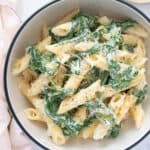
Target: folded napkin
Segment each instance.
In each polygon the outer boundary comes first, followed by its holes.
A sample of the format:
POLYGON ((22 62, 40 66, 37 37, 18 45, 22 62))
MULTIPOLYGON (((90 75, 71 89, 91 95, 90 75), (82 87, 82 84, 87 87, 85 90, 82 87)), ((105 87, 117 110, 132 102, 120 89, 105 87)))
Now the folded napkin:
POLYGON ((0 0, 0 147, 4 150, 30 150, 32 149, 32 145, 30 140, 26 137, 17 125, 15 121, 12 118, 8 110, 8 107, 5 100, 3 88, 3 72, 4 60, 6 56, 7 51, 11 41, 14 35, 21 23, 20 19, 19 18, 16 14, 15 12, 16 0, 0 0))

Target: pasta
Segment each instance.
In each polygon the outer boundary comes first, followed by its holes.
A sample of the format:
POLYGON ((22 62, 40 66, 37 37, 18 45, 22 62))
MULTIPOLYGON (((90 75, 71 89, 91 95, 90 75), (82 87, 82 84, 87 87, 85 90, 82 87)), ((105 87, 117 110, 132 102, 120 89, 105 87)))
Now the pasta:
POLYGON ((127 28, 129 29, 125 30, 125 33, 135 35, 142 38, 146 38, 148 35, 145 29, 138 25, 133 26, 135 27, 127 28))
POLYGON ((90 66, 88 64, 84 59, 81 63, 80 72, 80 74, 78 75, 72 75, 68 80, 64 86, 66 88, 77 89, 79 87, 80 83, 83 79, 85 74, 90 70, 90 66))
POLYGON ((26 69, 28 68, 28 66, 30 59, 30 55, 26 54, 28 55, 26 55, 20 59, 18 60, 17 61, 13 70, 13 74, 16 75, 22 72, 26 69))
POLYGON ((42 121, 43 123, 43 117, 42 116, 37 109, 31 108, 29 108, 25 110, 25 113, 28 119, 31 120, 38 121, 42 121))
POLYGON ((96 92, 98 92, 100 88, 100 81, 98 80, 87 88, 85 89, 83 89, 75 95, 74 95, 63 100, 63 101, 60 105, 58 110, 58 114, 61 114, 66 112, 72 109, 84 104, 85 102, 90 100, 94 98, 96 96, 96 92))
POLYGON ((85 107, 82 107, 78 108, 78 109, 74 115, 74 120, 80 124, 83 124, 84 121, 87 117, 87 108, 85 107))
POLYGON ((66 36, 69 32, 69 31, 71 28, 71 22, 66 22, 68 23, 61 24, 53 28, 52 27, 52 31, 55 35, 60 36, 66 36))
POLYGON ((119 98, 117 95, 117 98, 115 94, 114 96, 116 97, 112 97, 112 99, 110 103, 111 108, 114 110, 117 117, 117 123, 121 123, 119 122, 121 121, 126 117, 127 113, 130 109, 135 104, 136 100, 135 96, 131 95, 130 95, 122 94, 124 95, 120 95, 119 98))
POLYGON ((49 36, 47 37, 41 41, 37 44, 36 48, 41 52, 47 50, 45 49, 45 45, 52 43, 51 42, 51 37, 49 36))
POLYGON ((47 45, 45 46, 46 50, 47 50, 55 54, 60 58, 61 58, 63 63, 67 61, 70 57, 70 56, 73 52, 74 50, 74 44, 70 43, 62 45, 47 45))
POLYGON ((45 75, 41 75, 37 78, 39 79, 37 79, 31 83, 31 88, 29 88, 28 92, 30 96, 38 95, 40 92, 41 94, 41 92, 46 85, 48 85, 49 81, 45 75))
POLYGON ((44 23, 42 30, 42 36, 41 34, 42 38, 43 39, 44 39, 48 37, 49 35, 49 31, 47 30, 49 30, 47 25, 45 24, 44 23))
POLYGON ((57 73, 52 79, 54 83, 55 84, 59 87, 62 87, 63 83, 65 77, 66 69, 63 65, 61 65, 57 73))
POLYGON ((93 136, 96 126, 97 128, 98 123, 99 122, 95 121, 93 123, 86 128, 82 130, 79 136, 79 137, 83 137, 81 138, 85 139, 93 138, 93 136))
POLYGON ((99 123, 95 129, 93 134, 93 138, 94 140, 98 140, 103 139, 106 135, 108 131, 108 130, 110 127, 103 124, 99 123))
POLYGON ((132 116, 135 122, 136 128, 140 128, 142 124, 144 117, 144 111, 141 105, 136 105, 138 106, 133 106, 130 110, 132 116))
POLYGON ((66 143, 68 139, 77 137, 85 139, 101 140, 105 138, 114 138, 118 136, 124 120, 129 119, 129 115, 130 113, 135 123, 136 128, 140 128, 144 119, 144 110, 142 103, 146 97, 147 93, 147 84, 145 72, 145 64, 147 61, 145 44, 144 42, 148 35, 146 30, 140 25, 134 21, 121 21, 105 16, 94 16, 80 12, 80 8, 76 8, 53 26, 44 25, 42 30, 41 39, 39 42, 26 48, 26 51, 24 56, 16 61, 12 73, 17 76, 18 86, 20 90, 25 97, 32 105, 30 108, 26 108, 24 112, 27 118, 32 121, 38 121, 47 125, 47 134, 55 144, 62 145, 66 143))

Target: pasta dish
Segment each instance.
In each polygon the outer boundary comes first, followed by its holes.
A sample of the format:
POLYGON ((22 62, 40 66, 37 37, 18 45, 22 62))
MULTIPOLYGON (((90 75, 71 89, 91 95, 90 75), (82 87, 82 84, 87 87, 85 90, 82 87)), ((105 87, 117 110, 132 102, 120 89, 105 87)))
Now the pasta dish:
POLYGON ((28 101, 32 104, 32 107, 24 110, 26 117, 30 120, 44 122, 47 126, 47 135, 58 145, 62 145, 70 138, 77 138, 100 140, 104 138, 114 138, 118 136, 124 120, 129 118, 129 115, 134 120, 136 128, 140 128, 144 118, 144 111, 142 107, 142 103, 146 96, 147 92, 147 85, 145 73, 146 53, 144 41, 147 36, 146 30, 140 25, 137 22, 128 20, 122 21, 104 16, 95 16, 80 12, 79 8, 72 11, 51 28, 46 25, 43 26, 41 40, 27 47, 24 56, 16 61, 12 72, 17 78, 19 88, 28 101))

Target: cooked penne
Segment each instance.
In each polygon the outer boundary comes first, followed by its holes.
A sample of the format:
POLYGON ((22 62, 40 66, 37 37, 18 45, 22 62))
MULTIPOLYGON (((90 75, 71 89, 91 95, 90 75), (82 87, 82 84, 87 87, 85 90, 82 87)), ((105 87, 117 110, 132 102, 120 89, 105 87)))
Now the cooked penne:
POLYGON ((36 79, 37 75, 29 69, 27 69, 23 71, 22 74, 23 77, 25 81, 29 83, 36 79))
POLYGON ((129 28, 124 31, 124 32, 128 34, 132 34, 138 36, 142 38, 147 38, 148 35, 146 31, 143 27, 139 25, 135 25, 135 26, 129 28))
POLYGON ((80 92, 79 92, 75 95, 71 97, 69 97, 62 101, 62 102, 59 107, 58 112, 58 114, 62 114, 72 109, 84 104, 85 102, 90 100, 94 98, 96 96, 96 92, 98 92, 100 88, 100 82, 99 80, 97 81, 88 87, 88 88, 80 90, 80 92))
POLYGON ((52 83, 53 81, 55 85, 56 83, 56 86, 61 87, 62 87, 65 76, 65 74, 67 70, 63 65, 61 65, 58 71, 54 77, 52 79, 52 83))
POLYGON ((16 62, 12 72, 14 75, 17 75, 24 71, 24 70, 28 68, 29 63, 31 56, 28 54, 25 55, 25 56, 17 60, 17 62, 16 62))
POLYGON ((49 36, 47 37, 41 41, 36 45, 36 47, 39 51, 40 52, 46 51, 46 47, 45 49, 46 45, 51 44, 51 37, 49 36))
POLYGON ((123 35, 123 40, 125 44, 137 45, 138 41, 141 40, 140 38, 134 35, 130 34, 123 34, 122 37, 123 35))
POLYGON ((28 89, 28 94, 31 96, 38 95, 40 92, 41 94, 41 92, 44 88, 44 87, 48 85, 49 81, 47 76, 43 75, 41 75, 38 77, 39 78, 32 82, 34 83, 31 83, 31 88, 28 89))
POLYGON ((60 25, 56 25, 58 26, 52 28, 52 32, 57 36, 66 36, 69 32, 71 30, 72 24, 71 22, 68 22, 60 25))
POLYGON ((60 57, 63 63, 66 62, 70 57, 72 53, 73 55, 74 48, 74 44, 70 43, 66 44, 60 45, 48 45, 44 48, 47 48, 45 49, 53 53, 59 57, 59 59, 60 57))
POLYGON ((136 105, 138 106, 133 106, 130 110, 132 116, 135 123, 136 128, 140 128, 143 122, 144 118, 144 111, 141 105, 136 105))
POLYGON ((125 118, 127 114, 130 109, 131 108, 133 107, 136 101, 136 97, 132 95, 126 95, 122 94, 124 95, 120 95, 120 97, 113 97, 111 101, 110 102, 110 107, 114 110, 116 115, 117 115, 117 122, 118 124, 125 118))
POLYGON ((52 122, 52 120, 46 117, 46 120, 45 118, 47 125, 48 129, 47 132, 48 136, 52 138, 53 142, 58 145, 62 145, 65 144, 68 139, 69 138, 64 136, 62 131, 61 128, 60 128, 55 124, 52 122))
POLYGON ((93 138, 93 135, 96 128, 99 123, 100 122, 96 121, 94 122, 88 127, 82 130, 79 136, 79 137, 83 137, 81 138, 85 139, 93 138))
POLYGON ((81 42, 75 45, 75 47, 74 47, 76 51, 82 52, 87 50, 93 47, 95 43, 90 41, 86 41, 88 42, 81 42))
POLYGON ((47 38, 49 35, 49 30, 47 25, 45 24, 44 23, 42 30, 42 37, 41 35, 42 39, 43 39, 47 38))
POLYGON ((80 84, 84 77, 84 76, 90 69, 91 68, 85 60, 84 60, 81 62, 80 73, 79 75, 73 75, 75 74, 71 75, 71 76, 67 81, 65 85, 64 86, 65 88, 76 89, 78 88, 80 84))
POLYGON ((38 110, 38 109, 31 108, 27 108, 26 110, 25 108, 25 113, 27 117, 29 120, 38 121, 42 121, 43 123, 43 120, 44 122, 43 117, 38 110))
POLYGON ((95 140, 99 140, 104 138, 107 134, 110 127, 103 124, 99 123, 95 129, 93 135, 93 139, 95 140))
POLYGON ((84 124, 83 123, 87 117, 87 108, 82 106, 83 107, 78 108, 78 109, 75 113, 73 119, 74 117, 74 120, 80 124, 84 124))
POLYGON ((103 17, 99 17, 99 21, 100 23, 105 25, 111 23, 111 19, 106 16, 101 16, 103 17))

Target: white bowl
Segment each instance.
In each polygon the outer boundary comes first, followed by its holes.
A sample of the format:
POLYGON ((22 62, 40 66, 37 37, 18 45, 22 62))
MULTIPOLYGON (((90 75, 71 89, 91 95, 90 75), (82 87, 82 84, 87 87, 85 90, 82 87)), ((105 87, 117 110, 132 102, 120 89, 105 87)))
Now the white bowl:
MULTIPOLYGON (((29 138, 45 149, 58 150, 90 150, 88 149, 97 150, 116 150, 128 149, 134 146, 141 141, 147 136, 150 131, 150 121, 149 117, 150 111, 150 101, 144 101, 144 108, 146 116, 143 125, 140 129, 135 129, 132 121, 126 121, 123 127, 119 136, 115 139, 106 139, 101 141, 83 140, 71 140, 63 146, 57 146, 47 137, 46 132, 46 128, 41 125, 31 121, 27 120, 24 115, 23 110, 31 105, 27 101, 22 95, 17 86, 16 79, 11 72, 14 61, 18 58, 24 55, 25 48, 28 44, 35 43, 39 39, 42 26, 45 23, 52 25, 59 19, 63 17, 69 11, 76 7, 80 7, 82 11, 87 12, 91 14, 102 15, 106 15, 111 17, 127 19, 127 18, 135 20, 145 27, 150 34, 150 31, 150 21, 144 14, 134 7, 122 1, 118 0, 58 0, 60 1, 55 1, 46 5, 37 11, 30 17, 28 18, 18 31, 13 40, 9 49, 6 60, 4 72, 4 86, 6 98, 12 113, 15 119, 24 132, 29 136, 29 138)), ((150 74, 149 67, 150 69, 150 60, 147 64, 147 73, 148 84, 150 84, 150 80, 148 77, 150 74)), ((150 35, 149 36, 146 43, 147 47, 147 50, 150 49, 150 35)), ((147 55, 150 59, 150 51, 147 51, 147 55)))

